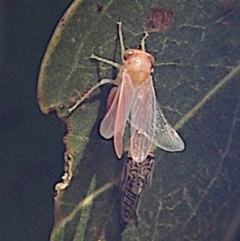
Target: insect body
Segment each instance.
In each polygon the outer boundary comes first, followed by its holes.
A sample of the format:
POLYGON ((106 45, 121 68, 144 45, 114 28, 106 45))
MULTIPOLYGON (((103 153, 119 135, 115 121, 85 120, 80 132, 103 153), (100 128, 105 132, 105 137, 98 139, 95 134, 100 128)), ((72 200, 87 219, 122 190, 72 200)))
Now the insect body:
POLYGON ((151 185, 152 178, 154 167, 154 157, 152 152, 150 152, 146 159, 141 162, 135 162, 131 156, 128 152, 128 157, 124 165, 121 176, 121 211, 122 217, 125 222, 129 222, 129 221, 134 214, 138 218, 138 212, 140 205, 141 198, 143 189, 147 184, 151 185))
POLYGON ((114 145, 117 156, 120 158, 122 155, 123 136, 127 120, 131 121, 131 132, 130 149, 134 159, 137 161, 143 161, 146 157, 150 147, 152 144, 155 130, 150 126, 154 124, 154 116, 153 114, 156 108, 155 103, 156 105, 155 95, 150 94, 153 89, 151 78, 149 78, 154 60, 151 55, 141 50, 133 49, 125 52, 124 56, 126 60, 124 65, 120 69, 119 73, 115 81, 119 88, 114 88, 110 93, 111 100, 113 99, 109 109, 100 126, 100 134, 104 137, 108 139, 112 137, 114 138, 114 145))
POLYGON ((92 55, 91 58, 103 62, 107 63, 119 69, 119 72, 115 80, 103 79, 96 85, 80 100, 72 107, 68 110, 71 112, 83 101, 87 98, 92 91, 103 84, 110 83, 114 84, 118 88, 113 88, 110 93, 108 101, 108 110, 100 126, 100 134, 107 139, 113 138, 115 151, 118 158, 122 157, 123 147, 123 136, 127 121, 130 123, 130 153, 135 162, 141 162, 145 160, 153 145, 155 145, 165 150, 173 152, 184 150, 184 143, 179 135, 170 125, 164 116, 162 111, 157 102, 151 74, 153 72, 154 58, 151 54, 145 52, 145 40, 148 35, 147 32, 141 42, 141 46, 142 50, 138 49, 133 49, 125 50, 121 28, 121 23, 119 23, 119 35, 123 65, 92 55))

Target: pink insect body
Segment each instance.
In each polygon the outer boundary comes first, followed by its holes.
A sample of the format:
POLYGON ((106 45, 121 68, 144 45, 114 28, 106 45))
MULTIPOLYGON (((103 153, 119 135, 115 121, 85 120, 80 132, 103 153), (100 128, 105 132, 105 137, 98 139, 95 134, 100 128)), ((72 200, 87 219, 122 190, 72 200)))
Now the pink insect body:
POLYGON ((184 143, 178 134, 167 121, 157 101, 152 79, 152 75, 154 62, 154 57, 145 51, 145 40, 148 35, 146 32, 141 42, 142 50, 134 49, 125 50, 121 28, 121 23, 118 23, 119 27, 119 35, 123 65, 118 64, 109 60, 102 58, 92 54, 91 58, 111 65, 119 69, 119 72, 115 80, 103 79, 89 90, 87 94, 77 102, 74 106, 69 109, 69 114, 88 97, 95 89, 104 84, 111 83, 115 85, 109 94, 107 112, 100 125, 100 134, 107 139, 113 138, 115 151, 118 158, 122 157, 123 147, 123 137, 127 121, 130 125, 130 144, 129 151, 132 157, 135 162, 143 162, 154 145, 171 152, 180 151, 184 150, 184 143))
POLYGON ((131 118, 132 127, 131 128, 131 144, 130 149, 134 158, 138 157, 136 161, 143 161, 146 157, 153 141, 154 131, 152 128, 148 129, 149 121, 154 122, 155 116, 152 114, 156 112, 155 99, 155 94, 151 94, 153 90, 151 72, 154 61, 154 58, 149 54, 141 50, 133 49, 125 52, 124 56, 126 60, 124 64, 120 69, 118 76, 114 82, 118 87, 118 89, 113 88, 112 92, 110 92, 110 107, 100 126, 100 132, 102 136, 108 139, 112 137, 114 138, 114 145, 117 156, 120 158, 122 155, 123 136, 127 120, 131 118), (140 133, 141 131, 146 133, 147 137, 140 133), (113 100, 112 95, 115 95, 113 100), (136 151, 134 147, 137 147, 136 151))
POLYGON ((169 125, 156 101, 156 97, 151 74, 154 62, 153 56, 143 50, 131 49, 125 52, 124 57, 125 61, 123 66, 121 66, 117 77, 113 83, 119 87, 114 89, 110 92, 109 110, 102 121, 100 128, 100 134, 107 139, 113 137, 116 154, 119 158, 122 156, 123 136, 127 121, 129 121, 131 126, 130 151, 133 158, 136 162, 141 162, 145 160, 153 144, 158 146, 167 151, 179 151, 184 149, 184 144, 181 138, 175 130, 169 125))

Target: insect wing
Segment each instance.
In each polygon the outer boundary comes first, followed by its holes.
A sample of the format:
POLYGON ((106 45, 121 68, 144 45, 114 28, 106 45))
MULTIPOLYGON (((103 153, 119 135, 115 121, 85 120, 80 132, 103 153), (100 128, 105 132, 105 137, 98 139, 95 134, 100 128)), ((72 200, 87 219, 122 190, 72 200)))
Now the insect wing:
POLYGON ((122 195, 121 200, 121 209, 122 217, 125 222, 128 222, 134 214, 138 214, 143 189, 147 184, 151 184, 152 177, 154 168, 154 157, 151 152, 144 161, 140 163, 134 161, 130 155, 129 155, 127 160, 122 171, 121 180, 121 191, 122 195))
POLYGON ((154 128, 156 124, 156 98, 151 75, 147 80, 143 82, 141 86, 140 86, 135 90, 134 97, 132 102, 131 115, 130 124, 131 122, 131 132, 130 151, 133 158, 136 162, 142 162, 147 156, 149 152, 152 147, 152 145, 154 138, 155 130, 154 128))
POLYGON ((110 92, 109 94, 108 101, 108 110, 100 125, 100 133, 104 138, 109 139, 112 137, 113 137, 115 120, 116 120, 117 107, 119 102, 119 96, 120 92, 118 87, 117 91, 114 89, 117 87, 113 87, 110 92), (116 91, 115 96, 113 96, 113 90, 114 92, 116 91))
POLYGON ((108 139, 114 136, 114 146, 116 153, 119 158, 122 156, 122 149, 123 135, 127 120, 130 112, 134 91, 134 87, 133 87, 131 79, 127 73, 127 70, 125 69, 122 76, 122 81, 119 87, 115 97, 109 109, 109 110, 101 123, 100 128, 100 134, 104 137, 108 139))
POLYGON ((114 129, 114 146, 117 156, 120 158, 122 155, 123 136, 126 124, 127 119, 128 119, 131 108, 133 98, 134 94, 134 88, 132 84, 132 81, 130 77, 127 73, 127 70, 123 70, 123 79, 121 84, 119 100, 116 118, 114 129))
POLYGON ((181 151, 183 150, 185 145, 182 139, 177 132, 171 126, 166 119, 158 103, 155 105, 157 106, 156 115, 155 135, 154 138, 154 144, 163 149, 170 152, 181 151))

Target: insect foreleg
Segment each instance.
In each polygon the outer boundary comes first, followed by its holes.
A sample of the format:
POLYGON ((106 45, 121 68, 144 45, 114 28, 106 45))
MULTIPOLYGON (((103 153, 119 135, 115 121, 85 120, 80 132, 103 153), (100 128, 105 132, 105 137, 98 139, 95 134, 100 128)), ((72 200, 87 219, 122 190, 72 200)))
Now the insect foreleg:
POLYGON ((101 62, 111 65, 116 68, 119 69, 120 69, 121 65, 117 63, 107 59, 102 58, 93 54, 91 54, 90 59, 94 59, 100 62, 101 62))
POLYGON ((72 113, 82 102, 86 100, 93 91, 102 85, 109 83, 112 83, 112 80, 110 79, 103 79, 95 85, 89 90, 88 91, 85 95, 84 93, 84 96, 79 100, 70 108, 68 110, 69 113, 72 113))
POLYGON ((123 38, 122 29, 122 24, 121 22, 117 22, 118 26, 118 31, 120 44, 121 52, 121 59, 124 64, 125 61, 124 57, 125 49, 123 38))
POLYGON ((145 51, 146 53, 145 45, 145 41, 149 35, 145 30, 144 35, 140 43, 141 50, 145 51))
MULTIPOLYGON (((93 91, 102 85, 110 83, 113 83, 113 80, 109 79, 102 79, 100 82, 95 85, 80 99, 70 108, 68 110, 69 113, 72 113, 82 102, 86 100, 93 91)), ((97 60, 97 61, 105 63, 111 65, 116 68, 119 69, 120 69, 121 65, 117 63, 107 59, 102 58, 93 54, 91 54, 90 58, 93 59, 97 60)))

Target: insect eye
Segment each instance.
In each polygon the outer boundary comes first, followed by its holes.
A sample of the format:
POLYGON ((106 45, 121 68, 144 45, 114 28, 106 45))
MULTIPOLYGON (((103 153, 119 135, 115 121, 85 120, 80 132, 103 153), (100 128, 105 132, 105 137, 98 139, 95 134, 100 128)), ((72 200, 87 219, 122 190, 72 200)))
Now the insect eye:
POLYGON ((134 54, 134 51, 131 49, 127 50, 126 50, 124 54, 124 58, 125 60, 130 56, 134 54))

